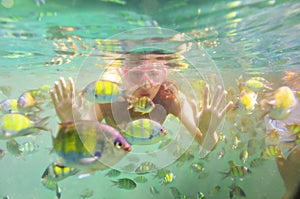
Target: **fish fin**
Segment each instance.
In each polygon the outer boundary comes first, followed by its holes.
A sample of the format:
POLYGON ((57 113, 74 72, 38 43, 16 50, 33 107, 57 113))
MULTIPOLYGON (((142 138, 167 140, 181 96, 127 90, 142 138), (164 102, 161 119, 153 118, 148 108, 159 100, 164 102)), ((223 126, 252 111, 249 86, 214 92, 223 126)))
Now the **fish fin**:
POLYGON ((228 173, 223 171, 219 171, 219 173, 223 175, 221 179, 224 180, 227 176, 228 178, 228 173))
POLYGON ((51 117, 48 116, 46 117, 45 117, 35 122, 35 126, 34 127, 39 129, 47 131, 48 129, 49 131, 49 129, 45 127, 48 123, 48 121, 47 120, 51 117))
POLYGON ((81 164, 89 164, 94 162, 98 160, 99 158, 99 156, 95 155, 95 156, 87 158, 81 158, 80 161, 81 164))
POLYGON ((89 173, 80 173, 78 176, 79 179, 85 178, 88 177, 89 177, 93 174, 89 173))

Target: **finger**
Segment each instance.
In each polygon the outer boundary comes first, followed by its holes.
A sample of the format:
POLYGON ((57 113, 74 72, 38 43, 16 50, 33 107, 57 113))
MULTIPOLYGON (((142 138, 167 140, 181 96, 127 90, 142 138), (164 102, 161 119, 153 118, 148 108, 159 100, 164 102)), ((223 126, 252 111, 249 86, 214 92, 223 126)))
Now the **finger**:
POLYGON ((63 77, 60 77, 60 82, 61 86, 62 96, 63 98, 67 98, 68 96, 68 91, 66 85, 66 83, 63 77))
POLYGON ((216 107, 218 100, 220 96, 221 88, 222 90, 221 86, 218 86, 216 91, 215 92, 213 96, 213 98, 211 102, 211 105, 214 109, 216 107))
POLYGON ((228 110, 233 106, 233 102, 231 101, 229 102, 228 103, 223 110, 219 113, 219 117, 223 117, 228 110))
POLYGON ((224 104, 227 93, 227 91, 223 91, 225 92, 222 92, 222 94, 218 99, 218 101, 215 105, 215 110, 220 110, 222 104, 223 105, 224 104))
POLYGON ((57 97, 57 100, 60 100, 58 101, 62 100, 62 95, 61 90, 59 86, 59 83, 56 81, 55 80, 54 86, 54 90, 57 97))
POLYGON ((81 92, 78 96, 78 106, 81 107, 83 103, 83 96, 81 92))
POLYGON ((70 91, 70 95, 71 99, 74 99, 75 97, 75 87, 73 79, 70 77, 69 76, 69 81, 70 91))
POLYGON ((202 109, 204 108, 208 108, 207 107, 209 103, 208 92, 209 94, 209 87, 207 83, 204 90, 203 100, 203 104, 202 109))
POLYGON ((56 107, 57 104, 57 100, 54 92, 54 89, 51 89, 50 92, 50 96, 55 107, 56 107))

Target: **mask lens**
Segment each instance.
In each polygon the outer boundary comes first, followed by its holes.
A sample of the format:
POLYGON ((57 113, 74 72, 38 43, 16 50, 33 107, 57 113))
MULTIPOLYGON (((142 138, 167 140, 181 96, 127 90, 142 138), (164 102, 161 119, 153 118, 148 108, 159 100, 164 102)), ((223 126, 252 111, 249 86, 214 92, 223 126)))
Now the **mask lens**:
POLYGON ((135 69, 137 68, 127 71, 127 72, 125 75, 125 79, 132 84, 139 85, 143 83, 143 81, 145 81, 147 80, 154 84, 159 84, 163 82, 165 78, 166 75, 164 70, 160 69, 151 69, 147 70, 143 69, 135 69))

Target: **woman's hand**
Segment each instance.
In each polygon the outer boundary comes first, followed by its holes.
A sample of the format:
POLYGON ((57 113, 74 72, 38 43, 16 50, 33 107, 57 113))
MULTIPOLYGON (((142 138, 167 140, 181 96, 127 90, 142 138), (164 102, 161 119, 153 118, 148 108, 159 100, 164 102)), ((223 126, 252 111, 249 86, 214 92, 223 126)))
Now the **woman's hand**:
POLYGON ((74 121, 72 120, 80 119, 82 112, 83 108, 82 101, 82 96, 80 95, 78 96, 78 100, 76 103, 75 96, 75 87, 74 82, 72 78, 69 78, 69 86, 67 87, 66 83, 63 77, 60 77, 59 82, 56 81, 53 88, 50 90, 50 94, 57 114, 61 122, 74 121))
POLYGON ((222 87, 220 86, 219 85, 213 95, 212 99, 210 101, 209 95, 210 91, 208 85, 206 85, 204 93, 204 97, 202 107, 202 109, 199 114, 196 118, 199 121, 198 126, 200 130, 203 134, 203 138, 202 147, 207 151, 211 151, 214 147, 215 145, 218 141, 218 137, 216 133, 216 131, 220 124, 226 113, 233 104, 232 100, 231 102, 230 100, 226 105, 225 103, 227 92, 226 90, 222 91, 222 87))

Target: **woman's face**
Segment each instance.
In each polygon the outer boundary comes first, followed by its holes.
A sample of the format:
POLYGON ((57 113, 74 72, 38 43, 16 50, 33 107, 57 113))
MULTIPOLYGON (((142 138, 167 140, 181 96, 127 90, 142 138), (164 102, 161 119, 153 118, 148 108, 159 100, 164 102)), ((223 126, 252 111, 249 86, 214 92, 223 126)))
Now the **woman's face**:
POLYGON ((137 67, 129 69, 124 69, 123 74, 123 82, 126 89, 129 93, 128 94, 138 97, 146 96, 152 99, 154 98, 158 91, 162 82, 166 79, 166 70, 167 69, 163 68, 144 66, 139 66, 141 67, 137 67))

